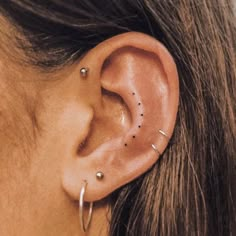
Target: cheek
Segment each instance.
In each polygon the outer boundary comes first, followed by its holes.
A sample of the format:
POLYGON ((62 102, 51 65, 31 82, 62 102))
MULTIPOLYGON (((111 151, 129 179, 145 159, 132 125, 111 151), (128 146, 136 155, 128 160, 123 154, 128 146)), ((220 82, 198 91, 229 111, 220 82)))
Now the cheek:
POLYGON ((8 56, 2 55, 2 51, 0 49, 0 182, 3 178, 3 176, 7 177, 7 181, 11 175, 16 181, 16 175, 18 172, 18 176, 28 173, 30 169, 32 154, 35 148, 39 134, 38 130, 40 129, 37 120, 37 114, 39 107, 39 103, 40 99, 37 95, 38 86, 36 85, 33 73, 28 72, 28 68, 21 68, 10 60, 8 56))
POLYGON ((32 149, 35 145, 35 138, 36 134, 34 125, 35 119, 33 115, 33 111, 30 107, 25 101, 27 96, 18 93, 12 89, 6 88, 0 92, 1 96, 0 105, 0 147, 1 145, 0 154, 0 166, 3 167, 4 166, 9 171, 14 168, 14 172, 17 171, 17 168, 21 169, 24 167, 25 170, 28 167, 32 149))

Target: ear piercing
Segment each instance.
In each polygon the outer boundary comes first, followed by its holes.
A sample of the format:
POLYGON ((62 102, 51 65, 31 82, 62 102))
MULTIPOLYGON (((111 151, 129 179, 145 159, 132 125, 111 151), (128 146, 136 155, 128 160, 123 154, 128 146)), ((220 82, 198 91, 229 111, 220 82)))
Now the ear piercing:
POLYGON ((104 176, 104 173, 100 171, 99 170, 96 174, 97 181, 98 180, 103 180, 104 176))
POLYGON ((83 185, 80 192, 79 207, 79 212, 80 224, 82 229, 84 233, 87 231, 90 224, 92 218, 93 208, 93 202, 90 202, 89 206, 89 210, 88 217, 86 223, 84 221, 84 196, 86 191, 87 185, 88 184, 86 180, 84 180, 83 183, 83 185))
POLYGON ((86 78, 87 78, 89 70, 89 68, 85 67, 84 67, 80 69, 80 73, 81 77, 85 79, 86 78))
MULTIPOLYGON (((158 132, 162 135, 169 141, 170 138, 169 137, 164 131, 160 129, 158 132)), ((161 155, 160 151, 158 149, 155 144, 152 144, 151 146, 155 152, 159 155, 161 155)))
MULTIPOLYGON (((84 197, 88 183, 86 180, 83 180, 83 184, 81 190, 80 190, 79 207, 79 214, 81 229, 82 229, 84 233, 88 230, 92 217, 93 209, 93 202, 90 202, 89 205, 89 211, 87 219, 85 224, 84 215, 84 197)), ((104 177, 104 173, 100 171, 99 170, 96 174, 96 178, 99 180, 102 180, 104 177)))
POLYGON ((156 145, 153 144, 151 145, 154 151, 159 155, 161 155, 160 151, 157 149, 156 145))
POLYGON ((170 138, 164 131, 160 129, 158 132, 162 135, 163 135, 169 142, 170 138))

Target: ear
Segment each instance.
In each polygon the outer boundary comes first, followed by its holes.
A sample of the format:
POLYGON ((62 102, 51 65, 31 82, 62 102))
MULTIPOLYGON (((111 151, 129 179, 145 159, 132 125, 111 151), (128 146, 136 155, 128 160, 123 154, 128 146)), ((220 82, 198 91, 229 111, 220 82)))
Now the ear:
POLYGON ((93 118, 88 126, 86 142, 78 151, 76 156, 66 157, 63 168, 62 186, 71 197, 77 199, 84 179, 88 182, 85 198, 86 201, 95 201, 105 197, 118 188, 133 180, 148 170, 158 159, 168 145, 168 140, 166 136, 157 131, 161 129, 171 138, 175 124, 178 107, 179 90, 177 69, 174 60, 166 48, 154 38, 140 33, 132 32, 116 36, 103 42, 88 52, 78 66, 90 68, 85 83, 94 89, 94 100, 90 105, 93 109, 93 118), (104 174, 104 178, 99 180, 95 174, 100 171, 104 174))

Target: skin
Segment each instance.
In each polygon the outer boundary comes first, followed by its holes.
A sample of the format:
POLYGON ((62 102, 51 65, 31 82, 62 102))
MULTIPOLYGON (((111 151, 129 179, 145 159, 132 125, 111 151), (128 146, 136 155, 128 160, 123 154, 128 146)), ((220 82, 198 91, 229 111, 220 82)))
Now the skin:
MULTIPOLYGON (((78 139, 78 146, 83 138, 83 133, 79 133, 75 130, 83 130, 83 124, 87 117, 87 111, 82 102, 86 93, 83 83, 78 86, 78 95, 71 92, 71 88, 78 85, 78 79, 73 66, 55 74, 46 76, 38 73, 35 69, 23 66, 8 58, 6 53, 0 53, 0 78, 1 82, 0 91, 2 96, 0 108, 0 142, 2 147, 0 151, 1 163, 0 189, 2 193, 0 197, 0 220, 1 224, 0 235, 82 235, 82 232, 78 231, 79 227, 78 207, 72 199, 68 197, 61 186, 61 179, 62 157, 69 155, 78 139), (78 126, 75 122, 74 114, 77 114, 78 126), (74 102, 75 97, 80 102, 74 102)), ((91 235, 96 235, 100 231, 106 229, 107 208, 105 201, 96 205, 97 210, 93 217, 93 228, 96 233, 91 230, 91 235)))
MULTIPOLYGON (((24 54, 16 48, 14 40, 10 41, 3 35, 1 39, 0 62, 0 92, 1 96, 0 107, 0 156, 1 160, 0 169, 0 235, 33 235, 37 236, 42 235, 48 236, 53 235, 63 236, 84 235, 79 224, 79 209, 78 205, 79 195, 84 179, 88 180, 88 187, 85 196, 85 201, 95 202, 93 218, 87 235, 107 235, 108 223, 110 218, 108 197, 113 191, 138 177, 150 168, 158 159, 159 155, 149 145, 154 142, 160 152, 164 152, 168 142, 165 138, 154 134, 149 143, 145 143, 145 123, 156 129, 161 126, 171 136, 174 128, 178 105, 178 76, 175 64, 170 54, 159 42, 149 36, 137 33, 129 33, 109 39, 88 52, 80 62, 51 73, 46 73, 24 63, 25 59, 24 54), (143 119, 144 129, 137 129, 137 122, 135 118, 137 113, 137 97, 143 102, 143 110, 148 112, 158 108, 159 114, 154 120, 143 119), (140 141, 133 141, 126 149, 122 142, 117 147, 117 138, 126 141, 130 134, 130 130, 135 130, 140 141), (153 91, 139 83, 145 76, 150 78, 154 74, 157 81, 153 84, 153 91), (88 66, 90 70, 88 79, 80 78, 80 68, 84 66, 88 66), (95 176, 97 170, 102 170, 105 174, 104 181, 98 181, 95 176), (130 91, 137 91, 136 97, 126 96, 127 85, 130 91), (116 78, 120 85, 116 88, 110 78, 116 78), (152 101, 158 101, 150 104, 143 99, 149 95, 152 101), (103 87, 108 92, 101 92, 103 87), (134 143, 138 143, 139 149, 134 143), (111 152, 115 148, 116 152, 111 152)), ((14 29, 6 22, 1 21, 2 30, 11 34, 14 29)))
MULTIPOLYGON (((82 139, 82 133, 71 134, 71 129, 81 130, 83 122, 87 115, 87 110, 83 106, 83 100, 86 92, 83 84, 78 85, 78 76, 73 72, 77 69, 73 66, 52 74, 45 74, 32 67, 20 63, 25 59, 23 52, 18 51, 13 40, 9 41, 6 36, 2 33, 0 56, 0 91, 1 95, 0 110, 0 140, 1 148, 0 152, 1 162, 0 189, 2 193, 0 197, 0 220, 1 224, 0 235, 83 235, 80 229, 78 214, 78 206, 73 199, 69 198, 61 186, 61 179, 62 157, 70 154, 75 140, 78 140, 78 147, 82 139), (74 126, 75 122, 71 122, 77 113, 80 125, 74 126), (79 90, 75 93, 70 90, 75 85, 79 90), (81 102, 74 102, 75 98, 81 102), (66 125, 71 123, 71 127, 66 125)), ((106 202, 103 201, 96 205, 96 209, 91 227, 91 235, 97 235, 100 231, 102 235, 106 235, 106 229, 108 211, 106 202)), ((1 18, 2 31, 16 33, 9 24, 1 18)))

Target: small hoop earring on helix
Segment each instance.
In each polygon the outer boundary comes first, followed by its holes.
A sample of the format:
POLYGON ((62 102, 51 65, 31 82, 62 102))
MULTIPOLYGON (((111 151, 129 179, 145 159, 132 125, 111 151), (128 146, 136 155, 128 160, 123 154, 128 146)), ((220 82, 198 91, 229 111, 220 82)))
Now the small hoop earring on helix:
POLYGON ((161 155, 160 151, 158 149, 155 144, 153 144, 151 145, 154 151, 159 155, 161 155))
POLYGON ((170 137, 162 130, 160 129, 157 131, 169 141, 170 139, 170 137))
POLYGON ((84 196, 86 191, 87 185, 88 184, 86 180, 84 180, 84 182, 80 192, 79 206, 79 210, 80 224, 82 229, 84 233, 88 230, 92 217, 93 209, 93 202, 90 202, 89 209, 89 211, 86 223, 84 221, 84 196))
MULTIPOLYGON (((160 129, 157 131, 169 141, 170 139, 170 137, 162 130, 160 129)), ((152 144, 151 146, 154 151, 159 155, 161 155, 160 151, 158 149, 155 144, 152 144)))

